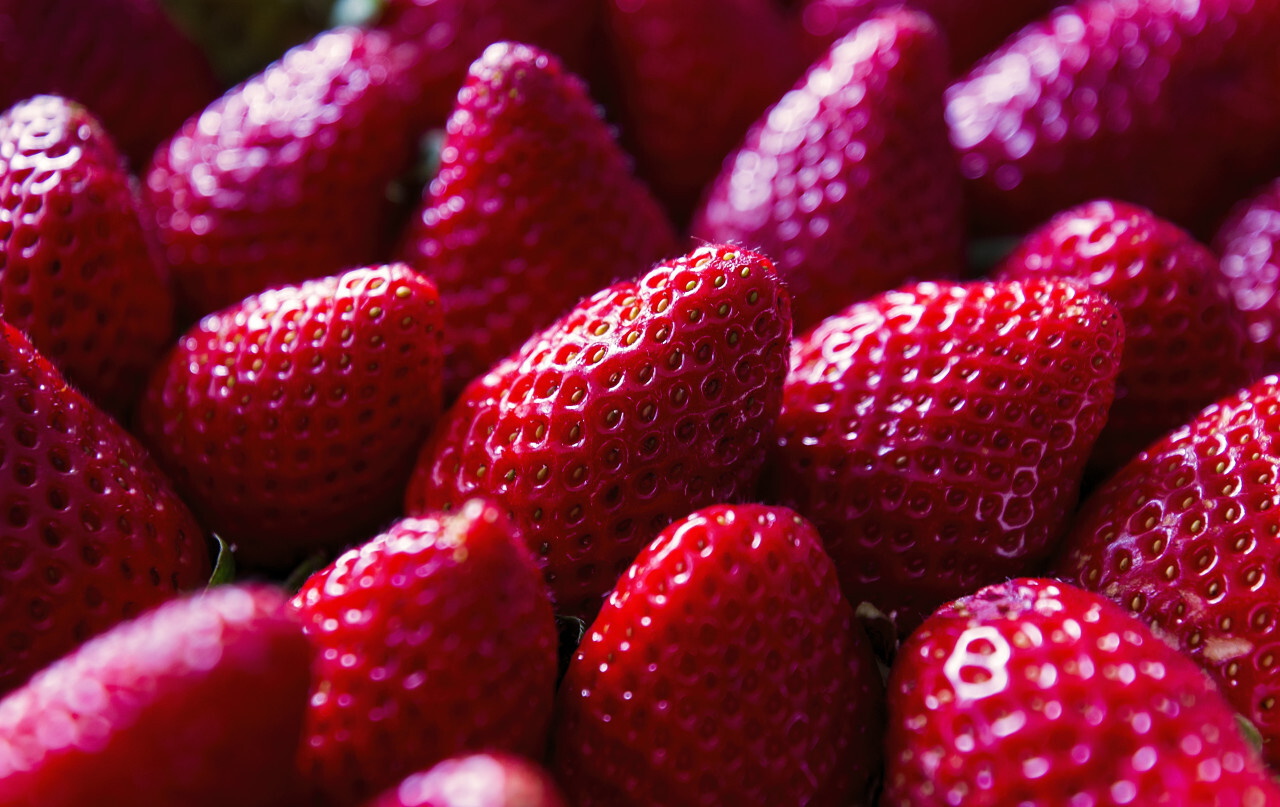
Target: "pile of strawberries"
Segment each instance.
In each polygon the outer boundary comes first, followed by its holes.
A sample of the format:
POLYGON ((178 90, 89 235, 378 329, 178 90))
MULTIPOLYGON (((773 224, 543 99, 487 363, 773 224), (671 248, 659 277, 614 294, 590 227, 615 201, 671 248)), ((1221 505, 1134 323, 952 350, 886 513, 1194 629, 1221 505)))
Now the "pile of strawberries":
POLYGON ((326 30, 230 90, 157 0, 0 0, 0 478, 0 807, 656 807, 669 805, 1075 807, 1118 805, 1280 806, 1280 374, 1280 274, 1280 0, 666 0, 382 0, 366 24, 326 30))

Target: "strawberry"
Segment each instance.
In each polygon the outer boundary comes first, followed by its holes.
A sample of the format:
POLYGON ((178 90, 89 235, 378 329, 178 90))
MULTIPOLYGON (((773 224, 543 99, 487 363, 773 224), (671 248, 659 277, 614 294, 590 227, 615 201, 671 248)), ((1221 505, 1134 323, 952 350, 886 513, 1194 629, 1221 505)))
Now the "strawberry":
POLYGON ((400 256, 436 281, 445 309, 447 398, 452 399, 470 381, 592 292, 620 278, 638 275, 675 249, 675 235, 650 192, 632 176, 629 158, 622 152, 579 79, 564 70, 555 56, 521 44, 494 43, 471 68, 447 128, 439 174, 428 188, 404 238, 400 256))
POLYGON ((674 519, 701 506, 750 497, 755 489, 780 403, 791 330, 789 300, 770 261, 756 254, 722 246, 703 246, 685 256, 658 265, 637 282, 620 282, 595 294, 467 388, 424 447, 404 499, 409 515, 457 506, 471 496, 488 496, 513 513, 523 539, 538 555, 560 613, 590 617, 641 548, 674 519))
POLYGON ((870 784, 879 771, 884 692, 869 642, 841 594, 834 568, 812 526, 790 510, 759 505, 721 505, 699 511, 669 526, 643 551, 616 587, 575 655, 559 693, 553 768, 571 803, 580 807, 638 805, 722 805, 726 804, 823 805, 870 804, 870 784))
POLYGON ((0 509, 0 695, 24 683, 33 673, 93 636, 186 589, 202 585, 209 575, 209 562, 200 527, 140 445, 112 419, 70 387, 54 367, 35 351, 23 334, 4 321, 0 324, 0 509))
POLYGON ((1280 174, 1280 49, 1280 0, 1205 0, 1188 3, 1079 0, 1024 28, 947 90, 947 117, 980 227, 992 232, 1021 232, 1069 206, 1104 196, 1128 200, 1199 232, 1262 177, 1280 174))
POLYGON ((903 637, 938 605, 988 583, 1038 568, 1048 557, 1075 507, 1085 463, 1110 407, 1124 338, 1118 310, 1101 295, 1062 281, 1032 280, 1023 283, 921 284, 855 304, 796 341, 765 485, 771 500, 796 509, 818 527, 851 602, 868 601, 893 622, 903 637))
POLYGON ((396 788, 368 803, 365 807, 567 807, 556 786, 540 767, 518 757, 500 753, 484 753, 450 759, 436 765, 431 770, 408 777, 396 788))
POLYGON ((999 278, 1024 280, 1039 277, 1064 277, 1078 280, 1116 302, 1125 326, 1125 346, 1113 404, 1090 464, 1104 474, 1117 468, 1158 437, 1186 422, 1203 407, 1251 382, 1260 372, 1258 354, 1248 349, 1242 320, 1233 309, 1227 287, 1218 277, 1217 257, 1183 230, 1143 208, 1110 200, 1098 200, 1062 212, 1029 234, 996 271, 999 278))
POLYGON ((329 567, 313 576, 292 601, 316 650, 317 661, 301 762, 319 804, 357 804, 411 774, 461 752, 480 749, 503 750, 539 759, 544 753, 553 705, 556 670, 556 628, 544 582, 505 514, 494 505, 472 500, 455 515, 401 520, 370 542, 341 556, 329 567))
POLYGON ((26 332, 44 355, 98 403, 117 415, 128 412, 172 334, 173 300, 157 256, 149 249, 139 217, 136 194, 108 134, 84 107, 56 96, 39 96, 9 109, 0 119, 0 303, 5 319, 26 332))
POLYGON ((930 617, 902 648, 889 679, 888 765, 881 807, 927 807, 962 804, 977 807, 1055 807, 1141 805, 1257 806, 1280 803, 1280 792, 1237 726, 1235 712, 1203 673, 1134 618, 1100 596, 1063 584, 1038 579, 1018 579, 992 586, 947 605, 930 617))
POLYGON ((336 549, 365 536, 394 515, 418 450, 441 411, 441 318, 435 286, 401 264, 360 269, 255 295, 194 325, 154 372, 139 411, 140 433, 204 521, 238 547, 240 560, 254 566, 283 571, 317 549, 336 549))
POLYGON ((1276 179, 1238 204, 1217 231, 1213 241, 1214 250, 1222 256, 1217 270, 1229 288, 1235 307, 1246 326, 1246 336, 1260 354, 1267 373, 1280 371, 1280 280, 1280 191, 1280 179, 1276 179))
POLYGON ((298 624, 289 616, 284 598, 273 589, 230 586, 213 589, 206 595, 170 602, 95 639, 33 678, 29 684, 0 701, 0 805, 7 807, 121 807, 139 805, 150 807, 275 807, 297 790, 291 760, 302 732, 311 652, 298 624))
POLYGON ((776 258, 793 294, 796 330, 804 330, 847 305, 915 278, 957 276, 964 264, 961 180, 948 147, 940 97, 946 84, 945 46, 935 25, 920 13, 898 10, 880 14, 831 47, 825 58, 751 129, 742 148, 729 159, 711 187, 691 229, 695 236, 717 242, 740 242, 776 258))

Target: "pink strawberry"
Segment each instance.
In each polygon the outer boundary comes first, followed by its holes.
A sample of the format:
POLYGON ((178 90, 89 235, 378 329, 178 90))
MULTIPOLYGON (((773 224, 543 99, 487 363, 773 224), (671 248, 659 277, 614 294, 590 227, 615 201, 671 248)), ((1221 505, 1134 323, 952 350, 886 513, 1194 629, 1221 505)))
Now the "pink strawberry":
POLYGON ((915 278, 957 276, 963 265, 962 184, 947 144, 940 96, 946 84, 945 47, 935 25, 920 13, 900 10, 881 13, 833 46, 822 61, 751 129, 742 148, 726 162, 694 221, 693 235, 716 242, 740 242, 777 259, 792 293, 797 330, 806 329, 845 306, 915 278))
POLYGON ((547 773, 533 763, 511 755, 499 753, 484 753, 450 759, 436 765, 431 770, 408 777, 399 786, 368 803, 365 807, 568 807, 547 773))
POLYGON ((632 278, 675 249, 675 233, 647 189, 632 176, 629 158, 622 152, 578 78, 564 71, 556 57, 521 44, 493 44, 473 66, 448 125, 440 172, 425 194, 400 250, 402 258, 435 280, 445 309, 447 397, 451 399, 470 381, 592 292, 620 278, 632 278))
POLYGON ((870 805, 870 784, 879 772, 883 689, 868 639, 856 623, 816 530, 792 511, 758 505, 720 506, 703 509, 669 526, 643 552, 615 588, 572 661, 559 693, 553 768, 571 802, 579 807, 639 805, 870 805))
POLYGON ((848 599, 872 604, 892 620, 903 637, 940 604, 996 580, 1035 569, 1048 558, 1076 504, 1084 466, 1109 409, 1124 339, 1118 310, 1101 295, 1062 281, 1031 280, 1024 283, 923 284, 878 296, 829 319, 796 343, 767 476, 769 496, 813 521, 837 567, 848 599))
POLYGON ((403 520, 359 549, 353 549, 310 579, 293 601, 318 654, 301 760, 319 804, 358 804, 408 775, 461 752, 481 749, 504 750, 539 759, 545 750, 554 694, 556 667, 556 629, 544 583, 527 549, 514 536, 512 524, 499 508, 473 500, 453 516, 403 520))
POLYGON ((1213 242, 1214 249, 1221 255, 1218 271, 1229 288, 1235 306, 1245 324, 1247 337, 1261 355, 1267 372, 1280 372, 1280 281, 1280 183, 1278 178, 1238 205, 1218 230, 1213 242))
POLYGON ((1020 579, 991 586, 939 609, 903 646, 889 680, 888 766, 881 807, 939 807, 962 804, 972 807, 1055 807, 1145 805, 1257 806, 1280 803, 1280 791, 1237 726, 1235 712, 1203 673, 1139 622, 1097 595, 1047 580, 1020 579))
POLYGON ((366 536, 394 514, 421 443, 425 441, 441 407, 441 316, 434 285, 401 264, 355 270, 262 293, 201 321, 188 332, 155 371, 139 411, 140 433, 204 521, 238 548, 240 559, 255 567, 286 570, 316 549, 336 549, 366 536))
POLYGON ((424 448, 406 494, 406 510, 412 515, 461 505, 469 496, 488 496, 513 514, 524 540, 537 554, 561 613, 590 616, 639 550, 670 522, 695 508, 753 496, 779 406, 791 331, 789 300, 770 261, 758 255, 722 246, 706 246, 656 267, 638 281, 617 283, 585 301, 465 390, 424 448))
POLYGON ((7 807, 226 807, 275 807, 297 791, 291 760, 302 732, 311 653, 299 625, 289 616, 283 596, 267 588, 221 587, 201 596, 172 602, 112 630, 40 673, 28 685, 0 702, 0 805, 7 807))
POLYGON ((184 590, 203 585, 209 575, 209 561, 200 528, 141 446, 113 420, 69 386, 55 368, 34 350, 23 334, 4 321, 0 324, 0 506, 0 695, 24 683, 32 674, 93 636, 184 590))

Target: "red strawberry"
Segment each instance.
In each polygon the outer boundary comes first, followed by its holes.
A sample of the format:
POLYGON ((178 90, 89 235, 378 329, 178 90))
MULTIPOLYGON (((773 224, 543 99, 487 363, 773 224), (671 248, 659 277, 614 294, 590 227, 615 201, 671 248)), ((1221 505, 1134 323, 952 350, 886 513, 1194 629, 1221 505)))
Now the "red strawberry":
POLYGON ((149 248, 139 218, 135 191, 107 134, 84 107, 53 96, 38 96, 7 111, 0 119, 0 303, 5 319, 26 332, 41 351, 94 400, 114 413, 127 413, 145 383, 146 375, 168 345, 173 325, 173 299, 157 257, 149 248))
POLYGON ((1213 242, 1214 249, 1221 255, 1219 272, 1229 289, 1235 305, 1246 327, 1246 336, 1261 354, 1267 372, 1280 372, 1280 248, 1280 178, 1273 181, 1254 195, 1238 204, 1218 230, 1213 242))
POLYGON ((514 536, 513 527, 501 509, 473 500, 454 516, 405 519, 312 577, 293 601, 318 654, 301 760, 319 804, 356 804, 412 773, 468 750, 504 750, 539 759, 544 753, 553 704, 556 672, 556 628, 544 583, 527 549, 514 536))
POLYGON ((28 685, 0 702, 0 805, 7 807, 226 807, 275 807, 297 790, 291 762, 302 731, 311 652, 298 624, 289 616, 283 596, 267 588, 221 587, 202 596, 171 602, 90 642, 36 676, 28 685))
POLYGON ((1087 499, 1053 569, 1065 579, 1110 597, 1150 623, 1209 670, 1233 704, 1253 721, 1267 741, 1264 749, 1272 763, 1280 763, 1280 641, 1275 633, 1280 620, 1280 584, 1274 575, 1280 558, 1280 493, 1275 484, 1280 465, 1280 378, 1273 376, 1206 409, 1188 425, 1157 441, 1087 499))
POLYGON ((250 565, 284 571, 317 548, 334 549, 366 536, 394 514, 420 446, 441 411, 441 318, 435 286, 401 264, 356 270, 258 294, 193 326, 154 373, 139 412, 141 434, 205 522, 239 548, 239 557, 250 565))
POLYGON ((1260 807, 1280 802, 1280 792, 1237 726, 1235 713, 1202 672, 1136 620, 1100 596, 1046 580, 1020 579, 989 587, 941 608, 910 638, 898 656, 889 681, 888 765, 882 807, 939 807, 962 804, 972 807, 1056 807, 1140 805, 1200 805, 1204 807, 1260 807))
POLYGON ((448 126, 439 175, 430 185, 406 234, 401 256, 436 282, 445 308, 447 397, 451 399, 470 381, 577 303, 581 298, 618 279, 638 275, 675 249, 675 233, 647 189, 632 176, 629 162, 577 77, 565 72, 553 55, 522 45, 503 43, 492 45, 472 67, 448 126))
POLYGON ((560 612, 590 616, 639 550, 671 521, 699 507, 753 495, 779 407, 791 333, 789 299, 768 259, 724 246, 706 246, 654 268, 638 282, 622 282, 595 294, 468 388, 424 448, 406 494, 406 509, 411 515, 457 506, 473 495, 489 496, 513 513, 525 542, 537 552, 560 612))
POLYGON ((517 757, 499 753, 487 753, 449 759, 436 765, 431 770, 408 777, 396 788, 368 803, 365 807, 566 807, 566 804, 548 775, 535 764, 517 757))
POLYGON ((587 633, 559 690, 553 767, 571 802, 579 807, 638 805, 869 805, 870 784, 879 772, 884 690, 868 641, 841 594, 835 571, 814 528, 790 510, 759 505, 720 506, 696 512, 670 526, 636 559, 587 633))
POLYGON ((114 421, 67 385, 59 373, 9 323, 0 324, 0 530, 0 695, 25 682, 33 673, 93 636, 186 589, 202 585, 209 576, 209 562, 201 530, 142 447, 114 421))
POLYGON ((1102 199, 1060 213, 1025 238, 996 272, 1001 279, 1074 278, 1115 301, 1125 325, 1125 345, 1114 403, 1090 464, 1107 473, 1129 460, 1154 439, 1186 422, 1205 406, 1251 382, 1260 372, 1257 354, 1248 350, 1242 321, 1233 309, 1226 286, 1218 278, 1217 257, 1183 230, 1141 207, 1102 199))
POLYGON ((961 181, 948 147, 940 97, 946 84, 945 47, 935 25, 920 13, 898 10, 879 15, 836 44, 806 77, 752 128, 743 147, 724 165, 693 225, 693 235, 716 242, 741 242, 777 259, 792 292, 797 330, 805 329, 848 304, 896 286, 910 278, 956 276, 964 265, 961 181))
POLYGON ((1280 0, 1205 0, 1189 3, 1080 0, 1023 29, 947 91, 947 117, 974 203, 970 207, 986 230, 1017 233, 1069 206, 1105 195, 1150 207, 1160 215, 1199 231, 1263 177, 1280 171, 1280 35, 1280 0))
POLYGON ((796 343, 768 475, 770 497, 810 518, 822 536, 851 602, 868 601, 890 618, 903 637, 938 605, 988 583, 1036 569, 1048 557, 1074 509, 1085 464, 1110 407, 1124 334, 1117 310, 1102 296, 1066 282, 1034 280, 1023 283, 925 284, 881 295, 831 318, 796 343))

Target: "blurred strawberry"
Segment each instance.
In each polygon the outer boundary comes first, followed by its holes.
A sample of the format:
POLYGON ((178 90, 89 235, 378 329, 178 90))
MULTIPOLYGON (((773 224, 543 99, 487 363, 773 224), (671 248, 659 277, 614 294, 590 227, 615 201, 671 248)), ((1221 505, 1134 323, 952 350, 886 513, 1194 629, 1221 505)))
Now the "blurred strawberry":
POLYGON ((1245 325, 1247 337, 1260 354, 1266 372, 1280 372, 1280 248, 1280 179, 1276 179, 1238 204, 1218 230, 1213 242, 1214 249, 1221 257, 1218 267, 1218 273, 1229 289, 1235 308, 1245 325))
POLYGON ((454 758, 440 763, 428 771, 407 777, 400 785, 368 803, 365 807, 568 807, 548 774, 532 762, 503 753, 486 753, 454 758))

